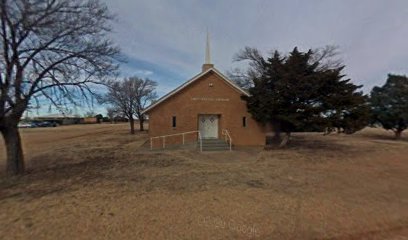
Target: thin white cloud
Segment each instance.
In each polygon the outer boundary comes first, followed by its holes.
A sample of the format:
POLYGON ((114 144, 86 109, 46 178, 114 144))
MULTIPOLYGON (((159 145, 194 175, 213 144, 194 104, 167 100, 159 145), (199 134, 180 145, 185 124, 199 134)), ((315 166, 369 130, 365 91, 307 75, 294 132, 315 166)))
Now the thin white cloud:
POLYGON ((135 69, 134 74, 144 76, 146 77, 152 75, 153 73, 153 71, 147 70, 136 70, 135 69))

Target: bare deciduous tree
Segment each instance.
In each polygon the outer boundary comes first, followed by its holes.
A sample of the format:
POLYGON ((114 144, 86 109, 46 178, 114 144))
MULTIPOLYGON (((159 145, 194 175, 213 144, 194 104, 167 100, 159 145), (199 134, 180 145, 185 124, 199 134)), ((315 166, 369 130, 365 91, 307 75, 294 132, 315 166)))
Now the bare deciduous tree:
POLYGON ((120 110, 115 109, 117 108, 112 107, 108 107, 106 108, 107 114, 107 115, 111 123, 114 123, 115 122, 115 118, 119 111, 120 110))
POLYGON ((314 49, 312 50, 313 54, 313 58, 311 60, 311 64, 314 64, 319 63, 319 70, 324 70, 338 68, 342 66, 343 62, 341 58, 339 57, 340 53, 339 47, 334 45, 327 45, 327 46, 319 48, 314 49))
POLYGON ((92 86, 104 82, 106 77, 116 72, 119 51, 106 36, 110 30, 108 24, 113 19, 106 6, 95 0, 0 0, 0 115, 0 130, 5 141, 7 152, 7 174, 18 174, 24 172, 24 161, 19 132, 17 126, 22 115, 31 101, 42 105, 46 100, 59 109, 69 103, 79 103, 79 98, 86 102, 93 94, 92 86))
POLYGON ((86 114, 82 115, 87 118, 90 118, 95 117, 96 114, 95 111, 91 110, 84 113, 86 114))
POLYGON ((157 84, 156 82, 149 79, 142 79, 135 77, 126 78, 122 81, 115 81, 108 84, 109 89, 107 94, 101 97, 101 102, 111 104, 114 108, 118 110, 128 118, 130 123, 130 133, 133 134, 135 133, 134 126, 134 118, 136 117, 139 121, 140 127, 140 131, 144 130, 143 123, 144 125, 145 117, 142 112, 147 105, 157 98, 155 91, 157 84))
POLYGON ((241 87, 245 89, 248 89, 253 86, 255 79, 259 78, 262 74, 266 63, 261 52, 257 48, 246 47, 233 56, 233 61, 235 62, 248 61, 249 67, 245 69, 241 70, 240 68, 236 68, 231 71, 227 73, 228 77, 229 77, 241 87))
POLYGON ((253 82, 252 82, 250 77, 248 76, 247 72, 245 72, 239 68, 235 68, 227 72, 227 75, 229 79, 230 79, 243 89, 247 90, 251 87, 253 86, 253 82))

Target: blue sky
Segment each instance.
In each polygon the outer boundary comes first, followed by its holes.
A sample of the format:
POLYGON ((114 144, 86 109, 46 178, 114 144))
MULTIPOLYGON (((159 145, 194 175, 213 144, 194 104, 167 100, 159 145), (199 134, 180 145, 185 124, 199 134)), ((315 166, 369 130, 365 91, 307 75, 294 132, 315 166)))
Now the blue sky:
MULTIPOLYGON (((103 0, 118 19, 112 24, 113 32, 111 37, 120 47, 128 62, 121 66, 121 77, 134 75, 150 78, 159 82, 158 92, 160 96, 173 89, 199 72, 204 61, 205 34, 208 27, 211 35, 211 43, 212 61, 221 72, 227 72, 238 65, 232 62, 233 55, 246 46, 255 47, 265 52, 276 49, 286 53, 296 46, 303 50, 331 45, 339 45, 341 56, 346 66, 344 73, 356 84, 364 84, 366 93, 375 85, 383 84, 388 73, 406 74, 408 70, 408 1, 404 0, 287 0, 200 0, 148 0, 144 1, 134 0, 103 0)), ((96 107, 95 111, 102 111, 103 107, 96 107)))

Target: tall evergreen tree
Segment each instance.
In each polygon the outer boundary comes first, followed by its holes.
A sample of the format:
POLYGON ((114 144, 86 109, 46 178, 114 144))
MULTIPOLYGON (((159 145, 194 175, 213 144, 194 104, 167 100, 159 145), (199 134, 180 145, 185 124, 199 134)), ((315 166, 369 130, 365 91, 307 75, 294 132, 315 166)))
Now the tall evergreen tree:
POLYGON ((331 75, 327 76, 326 89, 322 91, 329 94, 323 95, 323 109, 325 109, 325 125, 329 131, 337 130, 338 133, 345 133, 350 134, 362 129, 369 124, 369 107, 367 103, 368 97, 363 95, 357 90, 362 86, 357 86, 350 82, 350 79, 343 80, 344 76, 340 73, 345 67, 340 67, 327 72, 331 75))
POLYGON ((396 139, 400 139, 403 131, 408 128, 408 78, 404 76, 389 74, 386 83, 381 87, 376 86, 371 90, 370 103, 372 114, 372 123, 379 124, 386 130, 392 130, 395 134, 396 139))
POLYGON ((322 59, 316 60, 316 52, 310 50, 306 52, 301 52, 296 48, 287 56, 283 56, 277 50, 267 60, 255 49, 247 48, 237 56, 239 60, 250 60, 250 66, 248 72, 253 85, 249 90, 250 96, 243 99, 247 101, 248 110, 255 119, 265 124, 270 124, 275 131, 274 142, 279 142, 281 146, 285 145, 288 141, 291 133, 296 129, 303 129, 311 125, 340 128, 346 132, 351 133, 365 126, 367 121, 368 111, 366 104, 366 98, 363 93, 356 91, 361 87, 353 84, 341 74, 344 66, 323 66, 322 59), (287 135, 282 141, 281 132, 287 135))

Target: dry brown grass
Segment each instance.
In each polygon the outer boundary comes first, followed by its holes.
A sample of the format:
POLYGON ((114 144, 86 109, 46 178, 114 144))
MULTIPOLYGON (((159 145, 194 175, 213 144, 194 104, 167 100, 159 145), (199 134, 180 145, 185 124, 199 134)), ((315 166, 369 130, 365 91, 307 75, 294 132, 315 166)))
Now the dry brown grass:
MULTIPOLYGON (((286 149, 266 151, 259 149, 238 149, 233 152, 204 153, 200 154, 192 150, 150 151, 140 146, 147 140, 147 134, 127 135, 127 125, 106 125, 71 126, 45 129, 24 129, 23 134, 28 170, 26 176, 0 180, 0 238, 9 239, 408 239, 408 138, 400 142, 392 141, 392 134, 376 129, 368 129, 352 136, 337 135, 325 136, 313 133, 296 134, 292 146, 286 149)), ((2 156, 0 163, 5 163, 2 156)))

